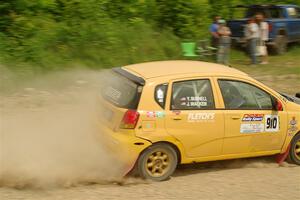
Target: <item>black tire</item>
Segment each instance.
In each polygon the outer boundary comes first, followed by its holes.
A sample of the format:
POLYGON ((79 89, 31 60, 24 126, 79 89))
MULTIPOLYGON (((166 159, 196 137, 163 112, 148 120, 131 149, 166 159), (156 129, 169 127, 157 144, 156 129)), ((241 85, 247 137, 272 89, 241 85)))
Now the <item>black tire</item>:
POLYGON ((290 161, 290 162, 295 164, 300 165, 300 133, 298 134, 292 139, 291 144, 291 145, 288 157, 288 161, 290 161))
POLYGON ((286 53, 287 49, 287 39, 285 35, 277 35, 275 39, 274 53, 278 55, 282 55, 282 54, 286 53))
POLYGON ((142 178, 151 180, 156 181, 163 181, 169 179, 169 178, 174 172, 177 166, 178 161, 178 157, 176 152, 173 147, 167 144, 162 143, 158 143, 151 146, 144 151, 142 153, 139 157, 137 163, 137 170, 139 174, 142 178))

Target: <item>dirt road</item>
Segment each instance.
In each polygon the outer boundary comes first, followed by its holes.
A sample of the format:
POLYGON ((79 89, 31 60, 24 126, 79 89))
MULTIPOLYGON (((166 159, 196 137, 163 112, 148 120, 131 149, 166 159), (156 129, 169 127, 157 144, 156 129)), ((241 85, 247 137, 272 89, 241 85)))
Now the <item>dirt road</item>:
MULTIPOLYGON (((83 76, 81 72, 69 77, 64 74, 60 78, 65 81, 66 77, 75 84, 63 91, 56 89, 50 90, 49 88, 35 89, 30 85, 20 92, 8 95, 6 99, 0 102, 1 115, 6 121, 3 128, 1 124, 0 172, 1 181, 1 172, 12 175, 12 187, 0 187, 0 200, 90 200, 113 199, 212 199, 251 200, 256 199, 267 200, 300 199, 300 167, 286 163, 282 166, 278 166, 272 157, 216 162, 203 164, 180 166, 170 180, 157 183, 145 181, 133 178, 103 184, 96 180, 97 184, 93 184, 93 178, 107 180, 108 176, 115 175, 119 169, 111 170, 117 164, 97 152, 101 152, 92 140, 86 137, 86 132, 92 131, 86 122, 88 121, 86 110, 87 101, 82 89, 96 85, 80 80, 90 80, 96 75, 87 74, 88 78, 83 76), (26 183, 40 181, 46 184, 41 187, 35 184, 24 187, 17 182, 26 179, 26 183), (53 185, 54 181, 59 181, 63 176, 64 184, 53 185), (89 184, 82 184, 86 179, 89 184), (74 105, 74 99, 79 101, 74 105), (81 158, 86 158, 84 163, 81 158)), ((46 84, 54 85, 60 83, 56 74, 54 78, 50 77, 46 84)), ((37 81, 37 85, 41 85, 41 81, 37 81)), ((42 84, 46 82, 44 77, 42 84)))
POLYGON ((177 170, 175 174, 170 180, 163 182, 155 183, 134 179, 125 180, 122 185, 116 184, 101 184, 78 186, 69 188, 23 189, 0 188, 0 200, 6 200, 22 199, 35 200, 88 200, 111 199, 202 199, 214 199, 218 200, 225 199, 239 200, 268 199, 276 200, 291 199, 298 199, 300 194, 300 167, 286 164, 281 168, 269 158, 258 158, 256 159, 219 162, 208 165, 207 164, 189 165, 177 170))

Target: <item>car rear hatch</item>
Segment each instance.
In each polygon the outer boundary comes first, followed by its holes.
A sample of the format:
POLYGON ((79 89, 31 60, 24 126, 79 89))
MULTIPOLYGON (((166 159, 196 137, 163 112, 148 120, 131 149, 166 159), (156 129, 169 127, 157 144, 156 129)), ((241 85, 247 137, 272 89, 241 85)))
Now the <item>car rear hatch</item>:
POLYGON ((143 87, 145 83, 144 79, 133 74, 121 68, 114 68, 106 72, 102 81, 101 88, 101 92, 99 98, 99 103, 98 110, 99 114, 100 122, 104 125, 115 131, 119 129, 120 127, 126 129, 134 129, 138 119, 139 115, 137 111, 138 106, 143 87))

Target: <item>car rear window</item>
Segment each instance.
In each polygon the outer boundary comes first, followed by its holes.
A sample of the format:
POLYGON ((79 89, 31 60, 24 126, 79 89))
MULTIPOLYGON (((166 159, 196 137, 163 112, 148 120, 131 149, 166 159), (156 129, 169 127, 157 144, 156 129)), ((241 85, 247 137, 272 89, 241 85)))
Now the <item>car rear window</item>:
POLYGON ((103 98, 110 102, 118 107, 129 109, 137 109, 137 108, 142 90, 142 86, 139 85, 126 78, 126 77, 112 71, 110 71, 105 74, 103 82, 101 91, 103 98))

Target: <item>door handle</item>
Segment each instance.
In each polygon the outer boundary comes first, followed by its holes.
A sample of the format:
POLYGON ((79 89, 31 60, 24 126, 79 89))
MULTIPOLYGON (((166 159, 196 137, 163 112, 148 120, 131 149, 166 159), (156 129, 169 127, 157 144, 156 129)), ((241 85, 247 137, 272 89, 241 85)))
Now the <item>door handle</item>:
POLYGON ((231 116, 231 119, 236 120, 238 120, 242 118, 239 116, 231 116))
POLYGON ((182 117, 177 116, 173 116, 172 118, 171 116, 172 120, 178 121, 183 119, 182 118, 182 117))

